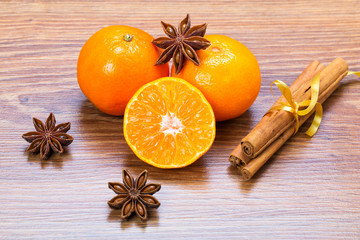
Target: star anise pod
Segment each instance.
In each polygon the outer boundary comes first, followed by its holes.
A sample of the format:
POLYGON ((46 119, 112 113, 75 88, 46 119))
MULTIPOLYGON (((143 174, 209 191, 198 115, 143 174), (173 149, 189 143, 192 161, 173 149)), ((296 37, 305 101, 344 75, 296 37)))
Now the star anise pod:
POLYGON ((198 25, 190 28, 191 23, 190 18, 188 13, 187 16, 183 19, 179 25, 178 29, 171 25, 161 21, 162 26, 165 33, 168 37, 161 37, 153 40, 152 43, 160 48, 165 49, 155 64, 156 65, 164 64, 173 58, 173 64, 175 68, 175 73, 178 74, 181 70, 184 64, 185 58, 189 60, 198 66, 201 63, 195 51, 201 49, 205 49, 211 45, 210 41, 204 38, 206 30, 207 24, 198 25))
POLYGON ((54 114, 50 113, 49 117, 47 119, 45 124, 37 118, 33 118, 33 123, 36 130, 23 134, 22 137, 31 144, 27 149, 27 151, 32 153, 36 153, 40 152, 40 159, 47 159, 53 152, 61 153, 64 151, 62 146, 66 146, 72 143, 73 137, 65 133, 70 129, 71 125, 70 122, 60 124, 55 126, 56 120, 54 114))
POLYGON ((121 218, 125 219, 131 216, 135 212, 138 217, 142 220, 147 220, 147 211, 146 207, 157 208, 160 206, 160 202, 156 198, 152 196, 155 193, 160 190, 161 186, 160 184, 146 184, 147 178, 147 170, 145 170, 135 179, 129 174, 127 170, 123 170, 123 184, 114 182, 109 182, 108 184, 109 188, 113 190, 118 195, 108 201, 108 205, 112 208, 116 208, 121 209, 121 218))

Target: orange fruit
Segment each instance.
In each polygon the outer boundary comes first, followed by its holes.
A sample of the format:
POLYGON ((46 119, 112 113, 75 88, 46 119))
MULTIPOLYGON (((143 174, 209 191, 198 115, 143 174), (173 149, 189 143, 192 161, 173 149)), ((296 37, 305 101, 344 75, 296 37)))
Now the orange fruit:
POLYGON ((156 167, 163 168, 179 168, 187 166, 195 161, 208 151, 214 141, 215 135, 215 118, 211 106, 201 92, 189 83, 179 78, 165 77, 147 84, 140 88, 131 99, 126 108, 124 118, 124 134, 126 141, 135 154, 143 161, 156 167))
POLYGON ((221 121, 231 119, 239 116, 245 112, 252 104, 255 100, 259 92, 261 83, 261 78, 259 66, 255 57, 248 48, 236 40, 223 35, 207 35, 204 37, 211 42, 211 46, 205 50, 197 51, 200 62, 200 66, 195 66, 192 62, 186 61, 182 70, 179 74, 176 75, 173 67, 171 76, 181 77, 199 89, 210 103, 215 113, 216 121, 221 121))
POLYGON ((116 25, 103 28, 90 37, 82 48, 78 59, 77 70, 78 83, 82 91, 89 100, 99 109, 107 114, 116 115, 123 115, 127 103, 134 93, 144 84, 162 77, 169 76, 169 67, 167 64, 154 66, 160 54, 159 50, 152 44, 153 37, 147 33, 137 28, 126 26, 116 25))

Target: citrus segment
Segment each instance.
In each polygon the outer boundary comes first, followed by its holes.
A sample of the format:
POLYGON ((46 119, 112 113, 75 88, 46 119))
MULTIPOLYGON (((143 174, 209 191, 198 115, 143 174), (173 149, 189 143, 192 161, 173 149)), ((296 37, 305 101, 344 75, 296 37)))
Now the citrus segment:
POLYGON ((189 127, 185 129, 184 128, 184 133, 187 137, 187 139, 192 146, 195 150, 196 151, 200 151, 207 146, 208 142, 208 139, 211 138, 213 133, 212 130, 206 127, 198 126, 200 127, 189 127))
POLYGON ((138 101, 132 105, 132 109, 129 110, 129 117, 131 121, 129 122, 138 122, 145 123, 143 122, 150 123, 160 123, 162 120, 161 116, 153 109, 147 105, 138 101))
POLYGON ((192 163, 202 156, 211 146, 215 137, 215 118, 211 106, 199 90, 182 79, 170 77, 165 77, 147 84, 140 88, 131 99, 126 108, 124 118, 124 135, 127 142, 130 147, 139 158, 152 165, 161 168, 177 168, 184 167, 192 163))
POLYGON ((166 104, 164 100, 161 96, 162 96, 162 94, 159 90, 157 86, 149 86, 148 88, 144 89, 144 91, 139 94, 138 99, 139 101, 137 102, 140 102, 144 104, 148 107, 153 108, 153 110, 162 115, 166 114, 166 104))
POLYGON ((151 158, 144 158, 140 155, 135 152, 138 157, 144 161, 154 166, 166 168, 166 166, 169 166, 169 169, 173 163, 176 152, 176 145, 174 136, 171 134, 167 134, 164 138, 163 142, 159 145, 159 148, 154 153, 151 158))

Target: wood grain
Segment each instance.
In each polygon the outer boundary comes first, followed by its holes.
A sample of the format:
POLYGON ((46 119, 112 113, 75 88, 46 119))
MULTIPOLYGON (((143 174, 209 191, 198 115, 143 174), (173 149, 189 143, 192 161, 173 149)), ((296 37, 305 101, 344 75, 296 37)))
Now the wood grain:
POLYGON ((360 80, 349 76, 324 105, 324 117, 319 132, 311 139, 303 135, 308 123, 290 140, 281 149, 250 182, 241 182, 238 173, 230 165, 227 159, 230 153, 275 101, 270 92, 270 83, 277 78, 290 84, 311 61, 315 59, 327 64, 337 56, 342 57, 347 61, 351 70, 360 71, 360 24, 359 1, 207 1, 154 1, 0 1, 0 239, 109 239, 113 238, 154 239, 343 239, 360 239, 360 233, 360 149, 360 80), (152 167, 137 159, 125 142, 122 130, 122 118, 109 116, 98 111, 84 96, 77 85, 76 74, 77 57, 82 46, 93 33, 105 26, 116 24, 129 25, 143 29, 156 37, 163 36, 159 20, 177 24, 186 14, 190 13, 194 24, 208 23, 208 33, 228 35, 244 43, 258 59, 262 75, 262 87, 258 98, 249 111, 239 118, 217 124, 217 136, 213 146, 206 155, 189 167, 177 170, 163 170, 152 167), (115 195, 107 186, 108 181, 120 181, 123 167, 135 175, 148 168, 150 182, 162 183, 162 190, 155 195, 161 202, 160 208, 151 211, 147 223, 133 217, 128 221, 120 221, 120 212, 109 209, 106 202, 115 195), (48 161, 40 161, 38 155, 29 155, 24 152, 28 145, 20 136, 32 129, 31 116, 45 120, 51 110, 59 122, 72 121, 72 128, 69 133, 76 139, 62 156, 55 155, 48 161))

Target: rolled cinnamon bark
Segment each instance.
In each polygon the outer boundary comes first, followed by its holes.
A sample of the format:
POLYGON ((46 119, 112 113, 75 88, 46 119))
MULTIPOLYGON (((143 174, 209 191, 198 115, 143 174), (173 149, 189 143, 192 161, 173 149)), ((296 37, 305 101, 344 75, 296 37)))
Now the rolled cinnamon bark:
POLYGON ((238 168, 243 179, 246 180, 250 180, 257 171, 263 166, 280 147, 293 135, 295 128, 288 128, 288 130, 287 130, 283 133, 269 146, 259 155, 247 164, 246 166, 238 168))
MULTIPOLYGON (((296 128, 295 129, 295 126, 289 128, 283 133, 269 146, 260 154, 255 158, 251 160, 248 164, 239 168, 241 174, 244 180, 249 180, 278 150, 294 133, 296 128)), ((312 112, 305 116, 299 118, 299 122, 301 126, 310 116, 315 110, 315 108, 312 112)), ((319 97, 319 102, 321 103, 330 96, 333 91, 327 91, 325 96, 324 94, 321 98, 321 100, 319 97)))
MULTIPOLYGON (((262 151, 255 158, 251 158, 242 152, 242 148, 239 147, 233 151, 229 159, 231 163, 239 169, 242 176, 245 180, 249 180, 266 162, 294 133, 296 130, 294 122, 287 128, 273 141, 262 151)), ((321 88, 319 93, 318 102, 323 103, 333 92, 339 85, 341 80, 346 76, 348 69, 346 62, 342 58, 337 58, 322 71, 320 75, 320 86, 327 86, 327 88, 321 88)), ((315 110, 314 108, 310 113, 304 116, 299 116, 299 122, 301 126, 310 116, 315 110)), ((284 111, 278 111, 281 112, 286 112, 284 111)))
MULTIPOLYGON (((250 159, 255 157, 260 154, 263 150, 279 137, 286 129, 293 125, 295 120, 292 114, 286 111, 275 111, 265 115, 255 127, 241 142, 240 148, 242 149, 243 154, 250 159)), ((293 97, 296 102, 300 102, 305 100, 310 99, 310 87, 311 81, 319 72, 326 67, 318 61, 313 61, 299 76, 290 87, 293 97)), ((280 105, 281 102, 287 102, 283 95, 273 104, 272 107, 280 105)), ((328 87, 328 83, 323 81, 320 85, 320 92, 328 87)), ((245 164, 249 162, 246 160, 245 164)))
MULTIPOLYGON (((293 125, 295 120, 292 114, 286 111, 276 111, 264 115, 258 124, 254 128, 241 142, 231 154, 229 160, 239 166, 244 166, 252 160, 255 157, 260 154, 263 150, 273 142, 287 129, 293 125)), ((305 92, 310 94, 309 88, 312 78, 316 76, 319 72, 326 67, 318 61, 312 61, 293 83, 290 87, 294 100, 299 102, 300 101, 306 100, 303 93, 305 92)), ((273 105, 272 107, 279 105, 282 102, 286 101, 282 95, 273 105)))

